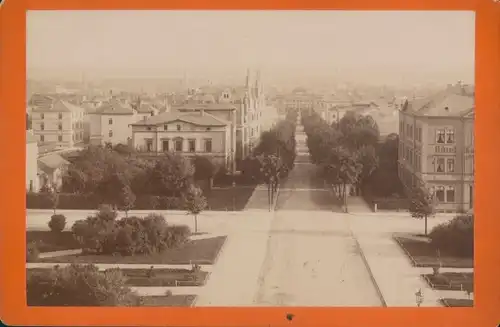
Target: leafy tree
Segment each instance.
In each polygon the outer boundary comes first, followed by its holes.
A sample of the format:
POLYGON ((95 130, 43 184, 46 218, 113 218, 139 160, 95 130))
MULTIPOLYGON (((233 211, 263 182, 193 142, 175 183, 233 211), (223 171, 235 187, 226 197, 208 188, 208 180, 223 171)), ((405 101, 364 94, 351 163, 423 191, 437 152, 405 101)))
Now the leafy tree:
POLYGON ((66 217, 63 215, 57 214, 53 214, 55 215, 52 215, 50 220, 48 224, 49 228, 54 232, 59 233, 63 231, 66 225, 66 217))
POLYGON ((339 122, 338 128, 344 137, 343 144, 351 148, 358 149, 363 146, 376 146, 380 137, 380 134, 378 126, 375 120, 369 115, 363 116, 353 111, 348 111, 339 122))
POLYGON ((77 265, 73 264, 67 267, 56 267, 51 270, 46 270, 29 274, 27 280, 27 297, 28 305, 33 306, 135 306, 140 305, 140 297, 126 286, 126 280, 119 269, 111 269, 101 273, 95 265, 77 265))
POLYGON ((100 182, 97 189, 97 193, 104 202, 104 203, 112 205, 115 208, 122 205, 123 201, 122 196, 128 197, 127 188, 130 188, 130 181, 128 181, 124 175, 116 171, 105 174, 106 177, 102 180, 100 182))
POLYGON ((263 178, 266 183, 268 187, 269 210, 271 210, 272 204, 274 200, 275 193, 277 189, 279 182, 280 177, 282 173, 283 167, 282 163, 281 158, 275 155, 263 155, 258 158, 261 163, 261 170, 263 178))
POLYGON ((351 151, 346 147, 342 146, 338 146, 331 151, 327 160, 322 164, 326 180, 332 185, 342 201, 346 211, 347 209, 347 195, 348 187, 356 184, 363 167, 357 160, 356 154, 351 151))
POLYGON ((205 156, 195 156, 193 160, 194 170, 194 180, 210 180, 210 186, 212 185, 214 176, 217 172, 219 166, 215 165, 211 159, 205 156))
POLYGON ((357 183, 358 188, 370 178, 378 166, 379 162, 379 159, 376 152, 375 148, 370 145, 366 145, 368 146, 363 146, 357 150, 356 155, 356 161, 361 165, 361 169, 359 177, 357 183))
POLYGON ((170 196, 181 196, 186 191, 192 183, 194 172, 194 167, 187 158, 184 157, 179 154, 167 153, 157 161, 149 176, 150 194, 170 196))
POLYGON ((412 217, 419 219, 424 219, 425 223, 425 234, 427 237, 428 231, 428 220, 427 222, 428 217, 435 214, 435 197, 426 187, 413 187, 409 209, 412 217))
POLYGON ((191 185, 185 195, 185 206, 188 212, 194 216, 195 226, 195 233, 197 233, 198 223, 197 218, 200 213, 207 207, 207 200, 203 194, 202 190, 198 186, 191 185))

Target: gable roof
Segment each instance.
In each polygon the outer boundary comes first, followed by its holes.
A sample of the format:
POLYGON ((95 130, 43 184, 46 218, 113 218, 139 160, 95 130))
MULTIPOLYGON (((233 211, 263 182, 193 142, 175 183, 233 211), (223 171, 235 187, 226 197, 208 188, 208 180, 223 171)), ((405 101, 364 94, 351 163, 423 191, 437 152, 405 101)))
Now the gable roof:
POLYGON ((51 171, 64 166, 71 164, 70 163, 59 155, 57 154, 51 154, 49 155, 43 156, 39 158, 38 159, 38 163, 40 168, 44 171, 51 171))
POLYGON ((411 111, 418 115, 425 116, 461 117, 469 116, 474 112, 475 106, 475 101, 474 96, 470 95, 470 93, 462 92, 457 92, 457 89, 448 89, 437 93, 429 97, 408 101, 403 107, 403 111, 411 111))
POLYGON ((116 114, 117 115, 131 115, 135 112, 134 111, 130 106, 122 104, 119 100, 114 99, 110 99, 102 104, 101 106, 97 108, 95 112, 99 114, 112 115, 116 114))
POLYGON ((159 125, 168 123, 176 121, 180 121, 188 123, 199 126, 207 126, 220 127, 229 125, 230 123, 219 118, 215 116, 205 112, 188 113, 172 112, 164 112, 164 113, 154 116, 148 118, 130 125, 135 126, 146 126, 159 125))
POLYGON ((83 108, 70 103, 64 100, 57 99, 50 97, 46 97, 46 101, 42 103, 43 102, 37 102, 41 104, 32 108, 32 112, 75 112, 84 110, 83 108))

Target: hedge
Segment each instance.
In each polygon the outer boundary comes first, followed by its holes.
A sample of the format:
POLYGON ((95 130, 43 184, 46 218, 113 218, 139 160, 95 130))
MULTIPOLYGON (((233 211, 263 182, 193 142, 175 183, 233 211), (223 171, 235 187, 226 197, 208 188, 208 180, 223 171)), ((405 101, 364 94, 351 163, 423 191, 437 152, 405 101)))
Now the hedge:
POLYGON ((27 283, 27 301, 29 306, 136 306, 141 305, 141 297, 134 293, 130 288, 126 286, 126 279, 120 270, 116 269, 112 269, 101 273, 95 265, 72 265, 64 268, 56 267, 52 269, 28 274, 27 283))
MULTIPOLYGON (((99 198, 93 195, 80 194, 60 193, 57 209, 82 210, 95 210, 102 204, 99 198)), ((146 195, 137 197, 133 208, 138 210, 153 209, 170 210, 183 209, 183 203, 180 198, 163 196, 157 196, 146 195)), ((26 209, 52 209, 52 203, 48 197, 42 193, 26 193, 26 209)))
POLYGON ((441 224, 433 228, 429 235, 431 242, 436 248, 459 257, 473 257, 474 247, 474 215, 460 215, 447 222, 441 224))

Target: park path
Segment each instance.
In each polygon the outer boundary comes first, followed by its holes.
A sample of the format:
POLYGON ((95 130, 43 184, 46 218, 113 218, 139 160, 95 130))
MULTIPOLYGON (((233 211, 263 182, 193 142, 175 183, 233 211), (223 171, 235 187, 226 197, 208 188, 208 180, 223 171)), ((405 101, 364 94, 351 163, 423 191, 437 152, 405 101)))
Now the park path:
POLYGON ((298 156, 295 167, 280 190, 276 207, 268 238, 266 255, 264 260, 254 301, 254 305, 267 306, 381 306, 381 300, 363 260, 358 244, 352 235, 348 222, 344 215, 337 216, 333 211, 338 211, 331 194, 326 190, 321 189, 321 185, 314 176, 315 166, 307 161, 308 154, 304 134, 299 127, 297 137, 298 156))

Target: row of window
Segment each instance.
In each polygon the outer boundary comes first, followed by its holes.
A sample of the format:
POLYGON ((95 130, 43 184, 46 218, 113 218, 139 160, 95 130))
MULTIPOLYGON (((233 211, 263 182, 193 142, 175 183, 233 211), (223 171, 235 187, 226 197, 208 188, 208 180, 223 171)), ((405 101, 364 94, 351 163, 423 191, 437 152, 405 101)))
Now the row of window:
MULTIPOLYGON (((83 128, 83 122, 76 122, 74 123, 73 124, 73 128, 77 129, 79 128, 83 128)), ((62 123, 58 123, 58 130, 61 131, 63 130, 63 125, 62 123)), ((45 130, 45 125, 46 124, 42 123, 40 125, 40 130, 43 131, 45 130)))
POLYGON ((400 129, 401 135, 405 135, 410 138, 414 137, 416 141, 422 142, 422 128, 418 126, 417 125, 414 129, 414 126, 410 124, 406 124, 406 129, 403 121, 401 121, 400 124, 400 129))
POLYGON ((434 158, 433 163, 434 167, 434 171, 438 173, 454 173, 455 171, 455 160, 456 159, 452 158, 436 157, 438 158, 434 158))
MULTIPOLYGON (((436 131, 435 143, 440 144, 455 144, 455 133, 453 129, 449 128, 441 128, 436 131)), ((416 141, 422 142, 422 128, 417 126, 414 130, 414 125, 408 124, 405 125, 401 120, 400 124, 400 128, 401 134, 411 138, 415 137, 416 141)))
POLYGON ((454 203, 455 201, 455 187, 453 186, 445 186, 447 187, 441 186, 435 186, 430 188, 430 191, 435 197, 438 202, 454 203))
MULTIPOLYGON (((455 173, 455 158, 445 157, 434 157, 433 162, 433 171, 437 173, 455 173)), ((414 165, 415 170, 421 172, 421 155, 417 152, 410 148, 404 146, 404 145, 401 141, 400 144, 401 158, 408 161, 412 166, 414 165)))
POLYGON ((450 129, 439 129, 437 130, 436 131, 436 143, 441 144, 451 144, 455 143, 455 135, 454 130, 450 129))
MULTIPOLYGON (((173 140, 167 139, 162 139, 162 149, 164 152, 168 151, 173 150, 177 152, 183 152, 183 146, 184 140, 181 138, 177 138, 173 140), (173 145, 173 148, 170 146, 173 145)), ((212 153, 212 139, 204 139, 204 151, 208 153, 212 153)), ((188 152, 196 152, 196 139, 188 139, 188 152)), ((153 139, 146 139, 146 151, 150 152, 154 151, 153 144, 153 139)))
MULTIPOLYGON (((58 113, 58 118, 60 121, 63 117, 63 114, 62 113, 58 113)), ((44 113, 42 113, 41 112, 40 117, 42 120, 46 118, 45 117, 44 113)))

